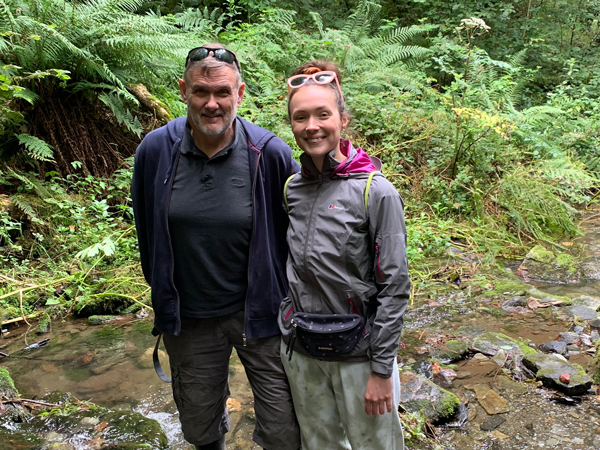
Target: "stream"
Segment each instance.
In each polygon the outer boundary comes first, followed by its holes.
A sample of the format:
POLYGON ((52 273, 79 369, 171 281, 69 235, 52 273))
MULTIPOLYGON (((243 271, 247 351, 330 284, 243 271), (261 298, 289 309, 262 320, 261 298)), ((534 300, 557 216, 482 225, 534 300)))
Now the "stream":
MULTIPOLYGON (((90 326, 84 318, 52 323, 52 331, 43 335, 28 334, 28 344, 47 338, 51 339, 47 346, 25 351, 25 326, 10 329, 10 334, 0 341, 0 351, 11 356, 0 360, 0 368, 7 368, 23 398, 39 398, 56 391, 69 392, 79 400, 86 400, 117 411, 136 411, 159 422, 168 437, 168 448, 174 450, 193 449, 183 440, 170 385, 159 380, 152 367, 152 351, 156 339, 150 335, 151 319, 124 315, 108 325, 90 326)), ((456 363, 456 377, 445 387, 457 395, 466 405, 468 420, 462 427, 441 426, 435 444, 414 444, 407 448, 429 450, 513 450, 543 448, 548 449, 595 450, 600 449, 600 396, 589 394, 567 405, 555 392, 535 382, 516 382, 497 369, 498 365, 489 359, 473 357, 456 363), (509 412, 490 416, 479 403, 476 392, 483 386, 492 389, 509 402, 509 412)), ((400 352, 400 366, 408 366, 423 358, 424 346, 449 336, 460 326, 475 326, 488 331, 500 332, 536 348, 555 339, 561 333, 572 330, 572 320, 558 307, 533 310, 506 311, 498 306, 499 299, 471 295, 459 288, 435 298, 425 299, 407 313, 403 338, 406 349, 400 352)), ((226 444, 230 450, 251 450, 260 449, 251 440, 254 424, 253 399, 242 365, 234 352, 231 357, 230 374, 231 398, 228 404, 233 425, 226 444)), ((583 245, 583 264, 589 274, 600 267, 600 221, 588 221, 580 241, 583 245)), ((536 283, 535 287, 541 292, 574 298, 584 295, 595 297, 600 288, 600 281, 586 281, 574 284, 536 283)), ((586 368, 593 356, 583 352, 571 354, 570 360, 586 368)), ((71 442, 59 448, 67 450, 92 450, 94 446, 85 442, 71 442)), ((162 353, 161 361, 168 374, 167 357, 162 353)), ((0 449, 18 448, 3 443, 0 434, 0 449)))

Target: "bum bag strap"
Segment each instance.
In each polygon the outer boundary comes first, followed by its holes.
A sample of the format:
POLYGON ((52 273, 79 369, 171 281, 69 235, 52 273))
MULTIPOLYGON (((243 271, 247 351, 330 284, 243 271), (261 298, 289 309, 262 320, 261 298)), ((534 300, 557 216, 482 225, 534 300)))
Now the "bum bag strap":
POLYGON ((172 380, 166 375, 161 366, 158 353, 160 341, 161 341, 162 333, 158 335, 155 347, 153 353, 153 362, 155 371, 159 378, 164 382, 171 383, 172 380))

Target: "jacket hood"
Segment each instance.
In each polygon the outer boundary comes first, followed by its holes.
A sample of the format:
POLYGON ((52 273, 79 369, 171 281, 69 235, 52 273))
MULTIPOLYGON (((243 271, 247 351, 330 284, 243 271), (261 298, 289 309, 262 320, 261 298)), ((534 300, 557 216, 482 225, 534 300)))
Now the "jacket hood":
MULTIPOLYGON (((355 149, 349 139, 340 139, 340 152, 348 158, 341 164, 334 156, 335 152, 331 151, 326 155, 321 174, 331 177, 336 176, 348 176, 354 173, 368 173, 381 170, 381 162, 378 158, 369 156, 362 148, 355 149)), ((311 178, 315 176, 319 173, 311 157, 304 152, 300 158, 302 166, 302 174, 307 177, 311 178)))

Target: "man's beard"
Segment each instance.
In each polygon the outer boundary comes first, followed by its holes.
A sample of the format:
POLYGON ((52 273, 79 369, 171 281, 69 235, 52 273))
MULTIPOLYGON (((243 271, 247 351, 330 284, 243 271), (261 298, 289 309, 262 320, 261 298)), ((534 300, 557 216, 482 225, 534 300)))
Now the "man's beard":
POLYGON ((193 113, 190 108, 190 104, 188 102, 188 116, 198 131, 207 136, 219 136, 226 133, 232 125, 237 113, 237 107, 235 107, 231 110, 230 114, 226 114, 219 110, 212 112, 207 112, 203 109, 197 113, 193 113), (222 124, 218 129, 205 125, 202 121, 202 115, 206 112, 209 116, 212 115, 221 113, 222 124))

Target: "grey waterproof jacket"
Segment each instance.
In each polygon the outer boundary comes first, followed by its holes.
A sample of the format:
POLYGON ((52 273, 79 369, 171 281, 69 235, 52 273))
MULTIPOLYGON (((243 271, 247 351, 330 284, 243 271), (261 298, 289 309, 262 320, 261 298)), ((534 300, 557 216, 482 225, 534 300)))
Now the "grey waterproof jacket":
MULTIPOLYGON (((327 314, 346 314, 357 312, 367 318, 363 338, 351 353, 340 357, 340 361, 371 361, 371 371, 383 377, 391 377, 410 293, 406 251, 406 235, 402 199, 392 184, 380 172, 374 176, 369 189, 368 205, 365 209, 365 191, 369 174, 377 169, 363 150, 355 150, 348 140, 341 139, 341 152, 349 158, 341 164, 333 157, 333 151, 327 156, 321 174, 315 167, 310 157, 304 153, 301 157, 302 169, 289 183, 286 192, 290 223, 287 235, 289 250, 287 274, 290 285, 289 297, 283 300, 280 308, 279 323, 285 343, 289 342, 292 313, 297 311, 327 314)), ((294 350, 305 354, 297 340, 294 350)))

